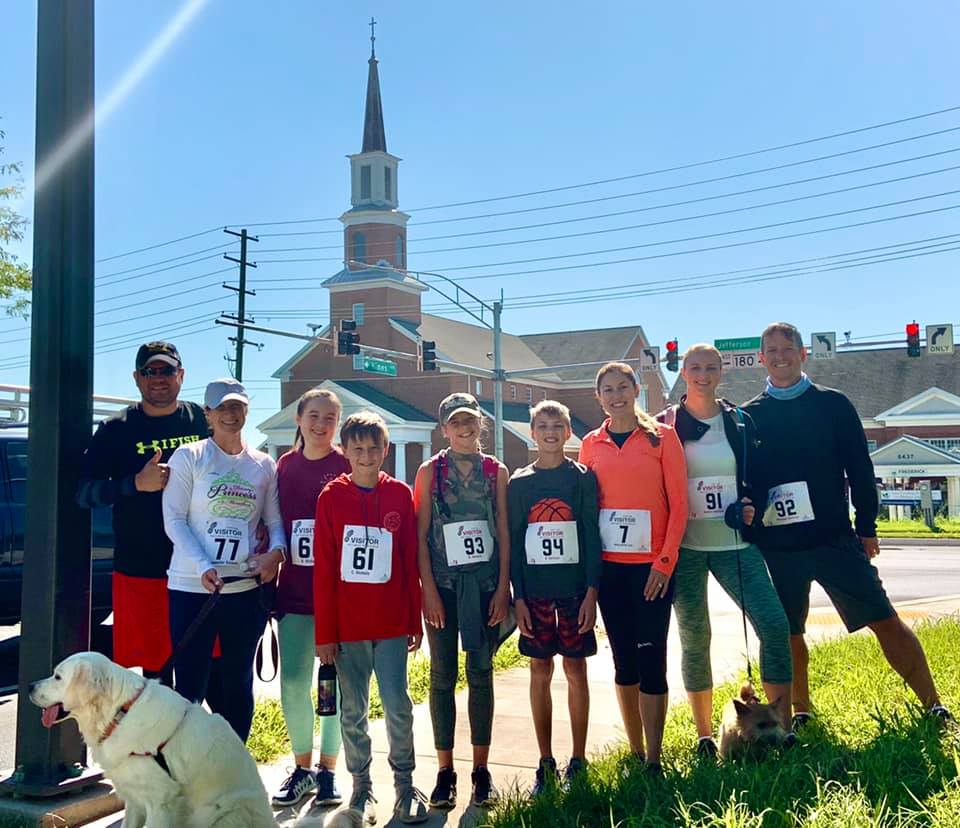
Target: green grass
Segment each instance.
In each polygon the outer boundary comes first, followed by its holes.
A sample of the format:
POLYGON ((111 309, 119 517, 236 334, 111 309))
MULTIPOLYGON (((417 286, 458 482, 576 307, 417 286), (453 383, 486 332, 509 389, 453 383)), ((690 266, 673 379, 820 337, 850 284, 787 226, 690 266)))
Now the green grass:
POLYGON ((882 538, 912 537, 927 538, 939 537, 944 538, 960 538, 960 519, 950 519, 940 516, 935 518, 934 522, 937 532, 932 531, 922 519, 892 521, 888 520, 877 520, 877 535, 882 538))
MULTIPOLYGON (((279 700, 267 698, 257 700, 253 721, 247 746, 257 763, 268 763, 291 750, 279 700)), ((408 659, 408 689, 414 704, 418 704, 427 700, 430 684, 429 672, 430 668, 429 660, 421 650, 408 659)), ((515 634, 501 646, 494 659, 494 670, 496 672, 527 664, 527 659, 519 653, 515 634)), ((372 678, 370 693, 370 717, 375 719, 383 717, 382 704, 375 677, 372 678)), ((466 683, 464 654, 460 653, 457 688, 463 687, 466 683)))
MULTIPOLYGON (((933 723, 920 719, 901 680, 888 668, 872 636, 858 635, 820 645, 811 652, 811 680, 820 720, 803 731, 798 747, 739 763, 699 764, 692 760, 696 733, 686 704, 672 707, 665 734, 665 778, 658 781, 639 776, 622 779, 623 765, 630 761, 622 748, 593 759, 588 774, 567 793, 553 792, 532 803, 515 793, 490 817, 489 828, 631 828, 687 825, 702 828, 792 828, 796 826, 904 828, 960 826, 960 736, 956 730, 942 733, 933 723)), ((950 619, 918 629, 946 704, 960 710, 960 620, 950 619)), ((733 681, 716 692, 714 719, 740 684, 733 681)))

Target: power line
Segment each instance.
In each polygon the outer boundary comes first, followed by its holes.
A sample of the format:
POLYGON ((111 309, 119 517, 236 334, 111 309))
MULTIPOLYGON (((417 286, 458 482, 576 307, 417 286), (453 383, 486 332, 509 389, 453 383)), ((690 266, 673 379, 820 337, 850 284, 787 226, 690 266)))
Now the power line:
POLYGON ((212 251, 221 251, 226 249, 231 246, 229 242, 224 244, 209 247, 199 250, 162 260, 152 262, 131 268, 107 274, 98 274, 97 279, 104 279, 145 269, 186 258, 188 258, 212 251))
MULTIPOLYGON (((216 259, 220 258, 220 254, 214 253, 188 261, 170 265, 166 267, 160 268, 144 273, 136 274, 117 279, 107 284, 101 285, 101 287, 109 286, 141 278, 176 269, 212 259, 216 259)), ((115 276, 120 274, 111 274, 115 276)))
POLYGON ((133 255, 195 238, 215 232, 219 232, 222 228, 218 226, 213 228, 186 235, 176 238, 117 254, 95 260, 97 264, 102 263, 133 255))
MULTIPOLYGON (((423 206, 407 211, 412 213, 433 210, 438 210, 547 194, 601 185, 655 175, 695 168, 797 147, 927 118, 960 110, 960 105, 917 115, 803 140, 730 155, 622 176, 596 180, 558 187, 452 203, 423 206)), ((262 222, 243 222, 232 225, 265 226, 287 225, 336 220, 336 217, 326 218, 262 222)), ((261 234, 265 237, 272 234, 261 234)))

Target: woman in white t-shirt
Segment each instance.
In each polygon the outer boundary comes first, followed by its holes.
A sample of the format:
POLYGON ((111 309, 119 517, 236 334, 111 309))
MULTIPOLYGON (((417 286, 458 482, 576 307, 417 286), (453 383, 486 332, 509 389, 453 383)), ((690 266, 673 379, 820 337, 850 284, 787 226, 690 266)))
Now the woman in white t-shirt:
POLYGON ((222 592, 214 608, 184 646, 175 661, 175 687, 185 698, 198 702, 204 698, 210 669, 212 647, 217 636, 221 645, 220 676, 225 693, 219 711, 245 742, 253 717, 253 664, 256 647, 265 625, 266 609, 261 605, 259 583, 274 580, 287 546, 278 500, 276 463, 268 454, 247 447, 241 436, 248 409, 248 398, 242 385, 232 378, 210 382, 205 393, 205 411, 213 436, 177 448, 169 462, 170 478, 163 495, 164 528, 174 547, 168 575, 171 643, 175 650, 213 592, 222 592), (262 518, 269 536, 268 552, 255 555, 257 526, 262 518))
POLYGON ((777 703, 785 729, 790 726, 792 668, 787 620, 759 550, 749 540, 751 527, 765 493, 753 493, 749 480, 757 438, 752 420, 741 409, 716 396, 722 369, 721 355, 713 345, 701 344, 692 346, 684 356, 681 374, 688 390, 679 403, 663 412, 657 419, 673 424, 684 447, 688 480, 688 519, 674 578, 674 604, 682 647, 682 674, 698 733, 697 755, 711 759, 718 751, 712 736, 712 676, 710 660, 710 627, 707 598, 708 573, 712 575, 740 608, 744 609, 759 639, 761 680, 768 701, 777 703))

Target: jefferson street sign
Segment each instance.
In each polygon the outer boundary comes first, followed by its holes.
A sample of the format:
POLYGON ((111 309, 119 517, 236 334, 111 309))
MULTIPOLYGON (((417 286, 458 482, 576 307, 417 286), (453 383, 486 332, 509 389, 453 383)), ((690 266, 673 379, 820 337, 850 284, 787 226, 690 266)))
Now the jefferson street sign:
POLYGON ((953 325, 948 323, 940 325, 930 325, 926 326, 927 349, 927 354, 951 354, 954 352, 953 325))
POLYGON ((393 377, 397 377, 397 364, 392 361, 368 356, 364 355, 362 370, 372 373, 393 377))
POLYGON ((751 351, 758 352, 761 348, 761 337, 744 337, 739 338, 715 339, 714 346, 721 352, 734 352, 751 351))

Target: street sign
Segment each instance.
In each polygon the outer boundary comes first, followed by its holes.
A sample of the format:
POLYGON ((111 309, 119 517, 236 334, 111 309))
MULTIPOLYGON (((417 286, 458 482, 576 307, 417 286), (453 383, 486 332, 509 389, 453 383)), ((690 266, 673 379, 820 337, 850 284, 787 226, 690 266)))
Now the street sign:
POLYGON ((761 337, 743 337, 739 338, 715 339, 714 346, 721 352, 744 352, 749 351, 758 352, 761 348, 761 337))
POLYGON ((927 349, 927 354, 952 354, 954 350, 953 325, 948 323, 939 325, 930 325, 926 326, 927 349))
MULTIPOLYGON (((907 505, 919 507, 922 503, 923 497, 923 491, 920 489, 909 490, 895 489, 884 489, 879 492, 880 500, 880 504, 884 506, 895 505, 907 505)), ((931 497, 931 501, 938 504, 942 503, 943 493, 938 490, 929 491, 928 489, 927 494, 931 497)))
POLYGON ((814 360, 825 360, 834 358, 836 351, 836 332, 811 333, 811 355, 814 360))
POLYGON ((393 377, 397 377, 397 364, 392 361, 363 355, 362 371, 393 377))
POLYGON ((640 356, 640 373, 655 372, 659 370, 660 360, 660 346, 650 346, 642 349, 640 356))
POLYGON ((748 368, 752 368, 759 365, 759 360, 757 350, 740 350, 732 352, 726 351, 721 351, 722 366, 727 369, 748 368))

